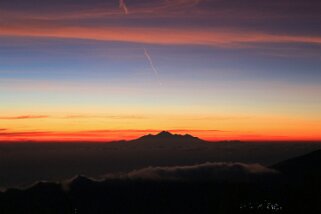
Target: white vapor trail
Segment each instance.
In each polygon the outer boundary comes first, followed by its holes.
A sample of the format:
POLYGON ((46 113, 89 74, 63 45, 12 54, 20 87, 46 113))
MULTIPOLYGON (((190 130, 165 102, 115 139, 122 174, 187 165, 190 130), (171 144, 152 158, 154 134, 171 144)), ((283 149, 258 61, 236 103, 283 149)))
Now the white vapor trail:
POLYGON ((147 48, 143 48, 144 52, 144 54, 149 62, 150 65, 152 69, 153 70, 156 77, 160 85, 162 85, 162 84, 159 79, 159 73, 157 69, 156 69, 150 56, 146 49, 147 48))
POLYGON ((119 8, 123 9, 124 13, 127 14, 129 13, 127 6, 124 0, 119 0, 119 8))

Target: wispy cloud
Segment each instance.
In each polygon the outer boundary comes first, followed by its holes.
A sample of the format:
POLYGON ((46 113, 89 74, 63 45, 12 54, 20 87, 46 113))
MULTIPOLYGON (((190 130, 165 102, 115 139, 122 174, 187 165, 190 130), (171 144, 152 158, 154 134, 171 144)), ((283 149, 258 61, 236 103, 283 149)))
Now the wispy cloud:
MULTIPOLYGON (((39 115, 28 115, 8 116, 0 116, 0 120, 15 120, 34 119, 52 118, 59 119, 113 119, 117 120, 126 119, 145 119, 149 118, 147 116, 139 115, 100 115, 82 114, 69 114, 71 115, 59 116, 39 115)), ((0 131, 3 131, 7 129, 5 129, 0 129, 0 131)))
POLYGON ((231 115, 223 116, 216 115, 218 116, 213 115, 215 116, 209 115, 211 116, 185 116, 177 117, 178 120, 191 120, 193 121, 198 120, 215 121, 220 121, 237 120, 245 120, 253 118, 254 117, 248 116, 239 116, 231 115))
POLYGON ((50 116, 46 115, 20 115, 18 116, 0 116, 0 120, 15 120, 30 119, 38 119, 47 118, 50 116))
POLYGON ((128 14, 129 12, 127 6, 125 2, 125 0, 119 0, 119 8, 120 8, 125 12, 123 13, 128 14))
POLYGON ((119 8, 126 14, 130 14, 136 17, 165 17, 172 14, 183 15, 185 11, 196 6, 200 2, 205 0, 187 0, 153 1, 147 2, 144 4, 138 2, 140 1, 132 2, 131 12, 129 9, 125 1, 126 0, 119 0, 118 8, 114 7, 114 4, 110 2, 98 3, 92 3, 91 5, 87 5, 77 4, 77 6, 68 4, 59 10, 53 11, 46 7, 42 7, 42 11, 38 11, 38 9, 36 14, 33 10, 9 10, 11 9, 3 10, 0 9, 0 18, 7 20, 18 20, 41 21, 69 20, 77 19, 78 20, 98 18, 108 18, 120 15, 119 14, 119 8))
POLYGON ((320 2, 316 1, 307 4, 298 1, 290 5, 288 1, 276 2, 264 1, 259 3, 255 2, 243 2, 239 0, 234 2, 226 1, 186 0, 148 1, 132 1, 130 11, 135 20, 120 15, 120 9, 126 14, 130 13, 125 0, 119 0, 118 9, 112 1, 100 2, 94 2, 90 4, 80 2, 76 5, 60 2, 56 5, 62 10, 54 10, 45 4, 39 5, 40 9, 28 8, 22 10, 14 7, 14 2, 12 9, 0 10, 0 19, 4 21, 0 24, 1 30, 0 35, 50 37, 86 39, 110 41, 135 42, 153 44, 165 44, 220 45, 227 47, 244 47, 244 43, 263 43, 267 42, 280 43, 296 43, 321 44, 320 33, 308 24, 320 21, 319 11, 314 8, 320 8, 320 2), (73 18, 78 22, 66 23, 62 22, 73 18), (273 25, 267 24, 266 20, 274 20, 273 25), (164 18, 164 22, 160 22, 160 18, 164 18), (100 20, 95 22, 92 20, 100 20))
MULTIPOLYGON (((158 129, 132 129, 116 130, 108 129, 106 130, 100 129, 98 130, 90 130, 68 131, 49 131, 43 130, 21 131, 12 131, 6 130, 0 131, 0 141, 34 141, 38 142, 53 141, 62 141, 60 142, 69 141, 82 141, 105 142, 119 140, 129 140, 137 138, 147 134, 156 134, 162 131, 158 129)), ((196 130, 178 129, 168 130, 169 132, 180 134, 191 134, 196 136, 201 137, 202 133, 215 133, 224 132, 221 130, 196 130)))
POLYGON ((148 52, 146 48, 143 48, 144 52, 144 54, 146 57, 151 67, 151 68, 154 72, 156 78, 160 85, 162 85, 162 84, 159 78, 159 73, 157 69, 155 67, 151 57, 148 52))
POLYGON ((71 115, 67 115, 60 118, 65 119, 85 119, 89 118, 100 119, 145 119, 149 118, 147 116, 137 115, 95 115, 77 114, 73 114, 71 115))
POLYGON ((211 132, 229 132, 224 130, 210 129, 206 130, 198 129, 192 129, 194 130, 186 129, 172 129, 168 131, 170 131, 171 132, 183 133, 187 133, 185 134, 192 132, 208 132, 206 133, 211 132))

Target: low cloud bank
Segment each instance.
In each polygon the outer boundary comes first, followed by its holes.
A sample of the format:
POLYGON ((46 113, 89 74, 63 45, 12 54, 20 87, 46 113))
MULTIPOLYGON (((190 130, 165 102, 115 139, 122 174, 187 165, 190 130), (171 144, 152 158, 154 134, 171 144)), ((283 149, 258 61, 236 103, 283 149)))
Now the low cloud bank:
POLYGON ((231 163, 220 162, 216 163, 208 162, 202 164, 186 166, 160 167, 150 167, 132 171, 127 173, 114 174, 110 174, 105 177, 107 178, 118 179, 135 179, 158 180, 185 180, 189 181, 200 180, 204 180, 211 181, 209 180, 236 181, 243 181, 244 179, 248 179, 252 177, 278 174, 277 171, 263 166, 259 164, 231 163))
MULTIPOLYGON (((56 185, 61 186, 63 190, 67 191, 74 187, 80 187, 94 184, 101 185, 116 181, 136 181, 140 180, 145 181, 168 181, 183 182, 187 181, 196 182, 200 181, 213 182, 251 182, 269 180, 275 176, 280 175, 279 171, 257 164, 250 164, 235 162, 237 163, 219 162, 207 162, 202 164, 179 166, 157 167, 149 167, 131 171, 124 173, 111 173, 99 178, 82 175, 78 175, 70 179, 62 181, 43 181, 35 182, 29 186, 17 188, 19 189, 26 190, 41 185, 56 185)), ((7 190, 4 187, 0 192, 7 190)))

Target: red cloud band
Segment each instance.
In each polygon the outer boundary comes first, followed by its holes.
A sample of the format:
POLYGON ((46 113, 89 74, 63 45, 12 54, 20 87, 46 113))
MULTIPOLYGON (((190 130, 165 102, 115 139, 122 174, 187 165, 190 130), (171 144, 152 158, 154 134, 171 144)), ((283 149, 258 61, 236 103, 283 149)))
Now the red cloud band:
POLYGON ((30 26, 26 27, 22 26, 2 26, 1 28, 0 35, 11 36, 49 37, 58 38, 66 38, 83 39, 107 41, 134 42, 152 44, 177 45, 184 45, 188 44, 193 45, 209 45, 227 47, 242 47, 247 43, 271 42, 272 43, 308 43, 321 44, 321 36, 282 35, 254 32, 245 32, 235 29, 231 29, 227 31, 223 29, 211 29, 185 28, 181 29, 153 27, 154 28, 146 27, 135 28, 127 27, 62 27, 30 26))

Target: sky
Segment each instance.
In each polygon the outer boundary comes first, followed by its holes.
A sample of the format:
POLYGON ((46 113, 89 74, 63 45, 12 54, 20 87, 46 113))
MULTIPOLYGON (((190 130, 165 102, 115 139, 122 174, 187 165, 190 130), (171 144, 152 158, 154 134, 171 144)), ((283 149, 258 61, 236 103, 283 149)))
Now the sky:
POLYGON ((208 140, 306 140, 317 141, 321 139, 321 1, 315 0, 161 0, 1 0, 0 5, 0 141, 108 141, 122 139, 130 139, 146 134, 167 130, 177 133, 189 133, 208 140))

